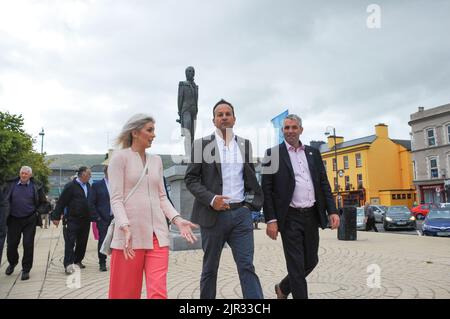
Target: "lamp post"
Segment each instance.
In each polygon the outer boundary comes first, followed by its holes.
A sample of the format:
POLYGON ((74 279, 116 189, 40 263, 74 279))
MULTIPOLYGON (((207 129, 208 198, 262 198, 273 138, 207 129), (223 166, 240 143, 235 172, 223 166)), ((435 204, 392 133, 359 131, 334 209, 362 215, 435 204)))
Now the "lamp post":
POLYGON ((334 127, 327 127, 325 134, 328 137, 331 133, 334 140, 334 157, 336 165, 335 175, 336 181, 336 185, 335 185, 337 192, 337 207, 339 211, 340 209, 340 200, 339 181, 339 176, 343 177, 343 172, 342 170, 338 170, 337 149, 336 142, 336 132, 334 127))
POLYGON ((39 134, 41 137, 41 154, 43 154, 43 150, 44 136, 45 135, 44 128, 42 128, 42 130, 39 134))

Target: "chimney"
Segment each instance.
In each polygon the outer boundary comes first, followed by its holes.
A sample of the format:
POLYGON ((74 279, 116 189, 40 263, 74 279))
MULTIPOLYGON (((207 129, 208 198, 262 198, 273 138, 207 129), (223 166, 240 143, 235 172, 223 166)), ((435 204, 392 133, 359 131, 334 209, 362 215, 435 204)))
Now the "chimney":
POLYGON ((328 136, 327 141, 328 146, 330 149, 334 147, 335 145, 334 141, 336 138, 336 144, 340 144, 344 142, 344 138, 340 136, 333 137, 335 136, 332 135, 330 136, 328 136))
POLYGON ((375 132, 377 137, 380 138, 388 138, 388 126, 383 123, 382 123, 375 125, 375 132))
POLYGON ((424 107, 420 107, 419 105, 418 110, 418 112, 423 112, 424 111, 424 107))

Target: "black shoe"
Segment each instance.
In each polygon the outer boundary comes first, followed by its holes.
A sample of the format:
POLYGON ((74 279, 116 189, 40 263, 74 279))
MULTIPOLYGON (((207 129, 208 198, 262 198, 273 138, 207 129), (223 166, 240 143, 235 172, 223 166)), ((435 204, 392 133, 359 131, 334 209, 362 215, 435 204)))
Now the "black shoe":
POLYGON ((83 269, 87 267, 81 262, 75 264, 81 269, 83 269))
POLYGON ((107 270, 106 265, 104 264, 100 264, 99 269, 101 272, 106 272, 107 270))
POLYGON ((9 276, 10 275, 14 272, 15 265, 11 265, 11 263, 7 268, 5 272, 5 274, 9 276))
POLYGON ((29 273, 29 272, 22 271, 21 280, 28 280, 30 278, 29 273))

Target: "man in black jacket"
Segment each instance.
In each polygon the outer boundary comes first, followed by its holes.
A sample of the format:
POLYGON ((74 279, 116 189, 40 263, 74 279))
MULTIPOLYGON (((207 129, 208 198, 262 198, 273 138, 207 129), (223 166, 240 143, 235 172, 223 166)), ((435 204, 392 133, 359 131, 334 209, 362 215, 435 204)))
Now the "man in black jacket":
POLYGON ((217 129, 214 134, 195 141, 193 147, 191 155, 191 162, 188 166, 185 178, 186 186, 195 197, 191 221, 200 225, 204 255, 200 286, 200 299, 212 299, 216 297, 217 274, 221 254, 224 244, 228 243, 231 248, 237 267, 244 299, 263 299, 263 294, 261 285, 253 264, 254 245, 252 211, 261 209, 263 199, 262 190, 256 179, 252 156, 250 141, 235 135, 232 129, 236 120, 233 107, 229 102, 221 100, 213 108, 213 122, 217 129))
POLYGON ((23 235, 23 248, 24 254, 22 260, 22 280, 28 280, 30 271, 33 265, 34 245, 34 241, 38 219, 40 222, 40 214, 47 213, 45 212, 47 202, 43 186, 32 178, 32 169, 27 166, 23 166, 20 170, 19 177, 9 181, 5 190, 4 207, 4 214, 7 226, 7 257, 9 265, 5 271, 6 275, 11 275, 19 260, 18 248, 20 241, 23 235))
POLYGON ((66 184, 60 196, 55 209, 52 214, 51 218, 54 224, 58 226, 62 215, 64 214, 63 221, 63 232, 65 243, 64 265, 66 274, 71 274, 75 271, 73 264, 81 268, 85 268, 82 262, 85 255, 89 234, 91 217, 88 200, 88 196, 90 191, 90 186, 89 181, 91 176, 91 172, 89 168, 83 166, 78 169, 77 178, 66 184))
POLYGON ((279 299, 285 299, 292 291, 293 299, 308 298, 306 276, 314 269, 318 262, 319 234, 318 227, 327 228, 329 220, 332 229, 336 229, 339 225, 339 218, 321 156, 319 151, 311 147, 303 145, 299 139, 303 129, 300 117, 291 113, 285 119, 283 125, 284 142, 266 151, 266 156, 263 162, 262 186, 264 194, 264 213, 267 226, 267 235, 275 241, 279 231, 282 239, 288 274, 279 284, 275 285, 275 291, 279 299))

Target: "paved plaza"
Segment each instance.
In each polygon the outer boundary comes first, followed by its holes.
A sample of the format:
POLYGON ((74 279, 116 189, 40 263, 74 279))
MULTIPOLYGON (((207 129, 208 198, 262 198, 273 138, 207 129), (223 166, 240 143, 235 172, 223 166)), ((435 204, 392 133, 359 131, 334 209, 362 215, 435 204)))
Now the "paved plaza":
MULTIPOLYGON (((435 298, 450 299, 450 238, 435 238, 386 233, 358 232, 358 241, 341 241, 336 239, 336 231, 324 230, 320 234, 320 261, 318 266, 308 278, 310 297, 314 299, 353 298, 371 299, 376 298, 400 299, 423 298, 428 299, 435 298), (375 276, 379 270, 380 276, 375 276)), ((28 281, 20 281, 20 263, 11 277, 4 274, 7 264, 5 251, 0 269, 0 298, 14 299, 19 298, 35 299, 50 298, 102 299, 107 297, 109 281, 109 272, 99 272, 96 248, 97 243, 91 235, 84 263, 87 267, 82 270, 79 285, 67 281, 62 263, 64 246, 61 228, 57 228, 52 225, 50 229, 37 228, 34 265, 28 281)), ((170 263, 168 277, 168 288, 169 298, 198 299, 202 257, 202 250, 170 252, 170 263)), ((287 273, 282 250, 281 239, 272 242, 265 234, 265 225, 260 225, 261 229, 255 231, 255 266, 263 287, 265 298, 276 298, 272 287, 287 273)), ((230 249, 226 248, 223 252, 219 272, 217 298, 242 298, 237 272, 230 249)))

